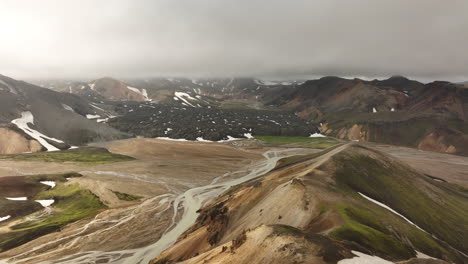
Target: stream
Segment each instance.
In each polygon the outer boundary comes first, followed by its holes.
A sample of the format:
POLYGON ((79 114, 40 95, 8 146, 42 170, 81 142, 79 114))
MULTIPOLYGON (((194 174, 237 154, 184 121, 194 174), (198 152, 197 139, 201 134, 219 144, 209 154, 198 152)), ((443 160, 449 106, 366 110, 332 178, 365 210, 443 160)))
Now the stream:
MULTIPOLYGON (((81 252, 67 256, 57 260, 43 262, 43 264, 50 264, 54 263, 69 264, 102 263, 131 264, 147 264, 176 242, 178 237, 191 227, 195 223, 198 216, 197 211, 205 205, 212 201, 231 187, 242 183, 265 174, 274 169, 278 160, 287 156, 297 155, 297 149, 283 149, 279 150, 269 150, 264 153, 265 160, 259 162, 257 166, 249 170, 245 176, 223 182, 217 182, 219 177, 214 179, 212 183, 204 186, 192 188, 177 196, 159 201, 159 206, 167 205, 166 210, 173 210, 172 222, 158 241, 145 247, 141 248, 106 252, 94 251, 81 252)), ((22 263, 30 258, 20 259, 12 262, 5 262, 0 259, 0 264, 7 263, 22 263)), ((245 171, 245 168, 239 171, 245 171)), ((167 194, 169 197, 173 194, 167 194)))

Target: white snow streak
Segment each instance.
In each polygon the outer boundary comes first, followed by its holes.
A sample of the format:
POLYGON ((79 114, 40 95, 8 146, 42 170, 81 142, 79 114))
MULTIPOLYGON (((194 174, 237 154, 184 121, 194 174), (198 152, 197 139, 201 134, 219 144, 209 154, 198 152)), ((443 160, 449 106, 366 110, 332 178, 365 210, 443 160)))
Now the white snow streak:
POLYGON ((206 140, 202 137, 198 137, 197 139, 196 137, 196 141, 203 142, 212 142, 214 141, 206 140))
POLYGON ((372 256, 356 251, 352 251, 352 253, 358 256, 350 259, 344 259, 338 262, 337 264, 393 264, 393 262, 388 261, 376 256, 372 256))
POLYGON ((193 97, 186 93, 182 92, 175 92, 174 95, 175 95, 174 99, 177 98, 179 99, 188 105, 194 107, 196 107, 187 100, 188 99, 192 100, 197 101, 197 99, 193 97))
POLYGON ((11 197, 6 197, 7 200, 18 201, 23 201, 27 200, 27 197, 17 197, 9 198, 11 197))
POLYGON ((156 137, 156 138, 161 140, 176 141, 188 141, 190 140, 184 139, 175 139, 167 137, 156 137))
POLYGON ((359 192, 358 192, 361 196, 370 201, 386 209, 399 216, 409 223, 422 231, 427 233, 427 232, 412 222, 404 216, 400 214, 391 208, 386 205, 375 200, 359 192))
POLYGON ((60 143, 65 143, 62 141, 54 138, 48 137, 41 133, 35 130, 31 129, 28 125, 29 123, 34 124, 34 118, 31 112, 27 111, 26 112, 22 112, 21 117, 10 122, 12 123, 22 130, 27 134, 36 140, 49 151, 59 151, 59 149, 47 142, 45 139, 51 140, 60 143))
POLYGON ((326 136, 320 133, 313 133, 315 134, 311 134, 309 137, 313 138, 322 137, 326 137, 326 136))
POLYGON ((7 220, 12 217, 9 215, 8 215, 4 217, 0 217, 0 222, 7 220))
POLYGON ((251 133, 244 133, 244 136, 249 139, 253 139, 254 138, 251 133))
POLYGON ((51 189, 55 187, 56 185, 57 184, 53 181, 40 181, 41 184, 47 185, 51 187, 51 189))
POLYGON ((146 89, 142 89, 141 91, 137 88, 132 87, 128 86, 127 87, 128 89, 132 91, 141 95, 145 100, 146 101, 150 101, 152 100, 148 98, 148 95, 146 89))
POLYGON ((54 203, 56 201, 52 200, 34 200, 39 203, 44 207, 48 207, 54 203))
POLYGON ((87 114, 86 117, 88 119, 96 119, 102 117, 99 115, 95 115, 87 114))
POLYGON ((62 107, 66 110, 73 112, 75 112, 73 108, 65 104, 62 104, 62 107))

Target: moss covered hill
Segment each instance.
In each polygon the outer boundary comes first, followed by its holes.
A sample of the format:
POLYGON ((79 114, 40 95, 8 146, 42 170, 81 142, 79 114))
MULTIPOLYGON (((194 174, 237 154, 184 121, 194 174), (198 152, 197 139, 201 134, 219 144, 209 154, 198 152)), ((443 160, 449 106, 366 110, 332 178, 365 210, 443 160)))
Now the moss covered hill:
POLYGON ((263 176, 232 188, 212 203, 201 209, 197 222, 170 248, 161 254, 153 263, 251 263, 336 263, 340 260, 356 256, 356 251, 375 256, 394 262, 420 263, 411 259, 422 253, 441 260, 420 260, 426 263, 466 263, 468 248, 468 196, 465 189, 453 184, 434 181, 395 159, 369 148, 354 144, 338 146, 307 156, 285 158, 279 162, 275 170, 263 176))
POLYGON ((26 176, 4 177, 0 178, 1 187, 0 208, 1 216, 8 215, 12 217, 6 221, 0 223, 0 253, 26 243, 43 235, 61 230, 67 224, 86 218, 94 217, 98 213, 106 208, 97 196, 93 194, 90 190, 82 188, 77 184, 67 184, 67 178, 74 177, 79 177, 82 175, 75 173, 69 173, 65 174, 37 175, 26 176), (44 208, 35 200, 51 200, 55 200, 51 207, 44 208), (29 199, 25 201, 13 201, 5 199, 5 197, 17 197, 23 195, 29 199), (54 181, 57 185, 52 188, 40 183, 42 181, 54 181))

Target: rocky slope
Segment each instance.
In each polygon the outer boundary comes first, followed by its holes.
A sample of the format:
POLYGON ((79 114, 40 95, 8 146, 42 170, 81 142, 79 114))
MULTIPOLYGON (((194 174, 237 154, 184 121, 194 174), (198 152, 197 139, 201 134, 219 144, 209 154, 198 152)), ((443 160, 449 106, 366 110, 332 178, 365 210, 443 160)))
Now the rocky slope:
POLYGON ((105 115, 103 111, 94 107, 87 101, 78 96, 65 93, 59 93, 0 75, 0 120, 2 137, 11 136, 10 140, 0 140, 0 152, 6 154, 28 152, 33 152, 43 149, 51 150, 68 148, 72 145, 80 145, 91 141, 124 137, 124 134, 105 125, 99 124, 88 119, 98 114, 105 115))
POLYGON ((318 80, 308 81, 290 93, 283 95, 270 102, 284 109, 294 109, 300 117, 323 124, 322 132, 342 139, 370 141, 415 147, 425 150, 429 150, 468 155, 468 143, 467 139, 468 131, 467 121, 468 107, 468 90, 462 86, 446 82, 436 82, 424 84, 397 76, 386 80, 365 81, 357 79, 351 80, 334 77, 326 77, 318 80))
POLYGON ((33 81, 37 84, 58 91, 82 95, 88 98, 98 100, 127 100, 142 101, 150 99, 155 102, 170 104, 183 105, 189 106, 176 92, 189 101, 192 101, 193 107, 199 106, 217 106, 221 105, 226 101, 240 101, 245 104, 255 106, 261 106, 262 97, 270 97, 267 95, 283 93, 303 83, 298 81, 278 82, 267 81, 251 78, 199 79, 175 78, 158 78, 138 79, 118 80, 110 78, 100 78, 89 83, 66 80, 51 80, 33 81), (146 96, 139 96, 131 92, 137 90, 146 96))
POLYGON ((467 263, 466 248, 468 200, 463 190, 455 185, 436 181, 412 169, 395 159, 369 148, 358 145, 344 145, 316 154, 301 156, 295 156, 281 160, 274 171, 233 188, 200 210, 196 224, 180 237, 177 243, 162 253, 153 263, 293 263, 347 263, 345 259, 361 256, 363 260, 349 263, 363 263, 366 257, 385 263, 399 262, 404 263, 467 263), (430 257, 439 259, 420 259, 430 257))

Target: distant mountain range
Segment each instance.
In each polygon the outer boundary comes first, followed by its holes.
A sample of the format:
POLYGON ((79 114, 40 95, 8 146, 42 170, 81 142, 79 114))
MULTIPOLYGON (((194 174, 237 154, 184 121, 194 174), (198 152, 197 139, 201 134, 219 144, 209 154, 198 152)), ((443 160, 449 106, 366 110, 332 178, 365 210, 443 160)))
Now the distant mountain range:
MULTIPOLYGON (((41 81, 36 84, 54 91, 1 76, 0 89, 1 96, 0 123, 10 133, 21 134, 24 152, 37 150, 38 146, 16 126, 10 122, 21 117, 23 112, 31 112, 34 119, 34 129, 46 136, 65 142, 61 146, 57 141, 51 142, 61 148, 97 140, 119 138, 127 135, 212 140, 219 140, 231 137, 245 137, 245 134, 264 135, 306 136, 318 132, 341 139, 367 141, 415 147, 420 149, 464 155, 468 155, 468 90, 464 85, 440 81, 424 84, 398 75, 385 80, 370 81, 329 77, 305 81, 268 81, 251 78, 207 79, 162 78, 127 80, 105 78, 89 81, 41 81)), ((14 148, 4 152, 15 152, 14 148)))
POLYGON ((464 85, 438 81, 426 84, 399 76, 395 76, 388 79, 368 81, 357 79, 347 79, 336 77, 326 77, 315 80, 303 81, 268 81, 251 78, 207 79, 160 78, 122 81, 106 78, 95 80, 89 83, 65 82, 42 82, 43 87, 52 87, 56 90, 78 94, 96 102, 107 100, 125 100, 150 101, 167 105, 188 107, 195 111, 205 108, 214 108, 249 109, 293 112, 302 119, 320 125, 322 133, 342 139, 370 141, 421 148, 420 149, 468 155, 468 93, 464 85))

